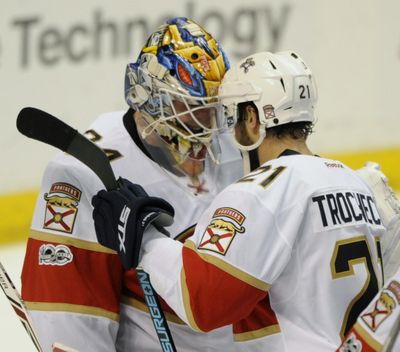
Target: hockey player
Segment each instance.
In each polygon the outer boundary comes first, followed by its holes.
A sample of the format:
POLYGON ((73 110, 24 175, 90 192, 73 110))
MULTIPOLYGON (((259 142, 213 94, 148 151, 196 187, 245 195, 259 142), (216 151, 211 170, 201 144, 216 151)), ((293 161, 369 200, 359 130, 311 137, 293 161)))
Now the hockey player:
POLYGON ((359 316, 356 323, 349 332, 338 350, 340 352, 387 352, 400 350, 400 340, 398 336, 400 329, 400 271, 399 267, 400 261, 399 255, 400 223, 400 203, 396 196, 390 187, 387 178, 380 169, 379 164, 370 162, 364 167, 356 171, 363 178, 373 191, 382 221, 386 228, 386 232, 382 238, 382 257, 386 284, 375 297, 365 310, 359 316))
MULTIPOLYGON (((149 194, 164 198, 175 207, 175 221, 170 230, 180 241, 191 235, 196 221, 219 191, 242 175, 241 157, 224 135, 211 139, 216 129, 216 95, 222 78, 229 66, 227 59, 215 39, 196 23, 185 18, 176 18, 170 20, 151 35, 135 63, 128 64, 125 79, 125 96, 130 109, 126 112, 103 113, 91 126, 85 135, 100 145, 108 155, 115 174, 141 184, 149 194)), ((124 271, 117 253, 102 246, 97 241, 92 216, 91 199, 103 186, 90 170, 71 156, 60 154, 47 166, 34 213, 22 275, 22 294, 45 352, 50 351, 52 343, 58 342, 83 352, 138 351, 160 351, 160 347, 134 270, 124 271)), ((162 303, 178 351, 235 351, 232 327, 222 328, 208 334, 193 332, 166 304, 162 303)), ((262 315, 258 323, 251 325, 244 320, 233 327, 237 333, 249 333, 262 327, 266 320, 262 315)))
POLYGON ((400 341, 399 337, 400 325, 400 268, 395 274, 385 285, 370 303, 366 309, 359 316, 356 323, 351 329, 343 341, 342 345, 338 348, 337 352, 391 352, 400 351, 400 341))
MULTIPOLYGON (((224 117, 237 145, 244 155, 249 170, 254 170, 220 193, 202 215, 196 227, 194 235, 183 244, 172 240, 149 225, 147 219, 168 210, 165 206, 156 211, 138 207, 147 198, 139 186, 124 180, 124 186, 118 191, 100 191, 93 200, 95 225, 98 238, 116 237, 119 215, 125 206, 132 211, 125 223, 129 246, 124 253, 119 251, 120 257, 133 256, 140 248, 140 264, 150 275, 157 291, 184 321, 197 331, 209 331, 235 322, 247 316, 269 293, 270 303, 277 317, 277 327, 284 337, 285 347, 271 348, 267 351, 334 351, 359 315, 382 286, 382 276, 378 266, 377 240, 385 230, 379 215, 370 189, 355 172, 340 162, 316 156, 309 149, 306 141, 314 122, 314 105, 316 101, 316 90, 310 70, 298 55, 292 52, 271 53, 265 52, 252 55, 242 60, 225 75, 220 90, 220 97, 225 109, 224 117)), ((155 206, 159 200, 153 199, 155 206)))
POLYGON ((389 185, 388 177, 380 170, 379 164, 372 162, 368 162, 365 166, 357 170, 357 174, 368 184, 373 192, 382 222, 386 229, 385 233, 380 241, 382 249, 382 256, 385 282, 391 279, 398 269, 400 265, 400 203, 392 189, 389 185))

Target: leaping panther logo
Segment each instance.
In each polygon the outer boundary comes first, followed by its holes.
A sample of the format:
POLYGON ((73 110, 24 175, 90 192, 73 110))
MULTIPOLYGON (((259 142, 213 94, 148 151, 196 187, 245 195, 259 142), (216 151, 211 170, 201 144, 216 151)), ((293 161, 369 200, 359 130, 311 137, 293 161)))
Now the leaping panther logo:
POLYGON ((48 193, 44 193, 44 198, 47 202, 47 203, 52 205, 70 208, 75 208, 77 207, 79 203, 75 200, 71 198, 64 196, 58 196, 56 195, 52 196, 48 196, 48 193))
POLYGON ((78 209, 79 202, 82 192, 77 188, 69 184, 59 182, 52 185, 49 192, 44 194, 44 199, 46 202, 45 218, 43 227, 47 229, 70 233, 72 233, 78 209), (59 194, 66 194, 62 195, 59 194))
POLYGON ((255 62, 253 58, 247 58, 240 66, 240 68, 243 68, 244 72, 244 73, 248 73, 250 67, 255 66, 255 62))
POLYGON ((215 211, 212 219, 205 232, 197 249, 213 251, 220 254, 225 255, 229 248, 237 233, 242 233, 246 230, 242 225, 245 219, 244 215, 235 209, 229 208, 220 208, 215 211))

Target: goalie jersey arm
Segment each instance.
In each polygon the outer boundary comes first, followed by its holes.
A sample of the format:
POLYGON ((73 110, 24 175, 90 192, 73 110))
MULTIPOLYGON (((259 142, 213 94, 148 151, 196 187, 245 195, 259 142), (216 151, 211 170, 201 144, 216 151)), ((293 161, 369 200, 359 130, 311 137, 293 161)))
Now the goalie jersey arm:
POLYGON ((394 344, 392 350, 396 351, 400 350, 400 341, 398 334, 396 340, 396 334, 399 330, 400 310, 400 269, 398 269, 394 276, 390 278, 382 289, 378 293, 365 310, 360 315, 355 324, 346 336, 337 352, 344 352, 349 351, 352 346, 357 347, 356 351, 363 352, 376 352, 383 351, 385 346, 389 343, 391 338, 395 338, 394 344))
POLYGON ((122 267, 116 253, 98 244, 91 215, 92 209, 90 202, 93 194, 103 187, 90 170, 78 161, 65 154, 56 157, 48 166, 45 172, 40 192, 38 197, 30 231, 22 273, 22 297, 25 301, 44 351, 51 351, 51 345, 56 341, 81 351, 96 352, 115 351, 115 342, 119 323, 119 301, 122 278, 122 267))
MULTIPOLYGON (((157 291, 177 313, 184 320, 194 329, 200 331, 209 331, 221 326, 232 324, 248 316, 258 302, 265 297, 270 286, 283 270, 291 256, 292 246, 291 239, 284 238, 276 225, 275 218, 258 196, 248 191, 253 185, 233 184, 221 193, 202 216, 191 239, 185 241, 183 245, 158 234, 153 230, 145 235, 141 264, 145 270, 149 272, 153 285, 157 291)), ((286 219, 290 211, 290 226, 294 229, 300 226, 302 210, 296 208, 303 205, 299 202, 293 202, 294 206, 279 215, 286 219)))

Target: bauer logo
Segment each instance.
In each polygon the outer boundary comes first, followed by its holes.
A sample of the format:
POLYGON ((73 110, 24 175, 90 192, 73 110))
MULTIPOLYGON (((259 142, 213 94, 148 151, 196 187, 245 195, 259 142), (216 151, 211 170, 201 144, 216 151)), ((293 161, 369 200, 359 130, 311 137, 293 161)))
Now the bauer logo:
POLYGON ((73 261, 73 255, 71 251, 67 246, 63 245, 43 244, 39 250, 39 265, 50 265, 63 266, 73 261))
POLYGON ((225 255, 229 248, 237 233, 242 233, 246 230, 242 225, 245 220, 245 216, 237 210, 232 208, 218 208, 214 213, 213 218, 203 235, 200 245, 198 247, 199 250, 209 250, 220 254, 225 255))
POLYGON ((78 209, 79 202, 81 198, 81 192, 78 188, 66 183, 57 182, 52 185, 48 193, 43 194, 46 202, 45 218, 44 223, 44 228, 68 233, 72 233, 78 209))

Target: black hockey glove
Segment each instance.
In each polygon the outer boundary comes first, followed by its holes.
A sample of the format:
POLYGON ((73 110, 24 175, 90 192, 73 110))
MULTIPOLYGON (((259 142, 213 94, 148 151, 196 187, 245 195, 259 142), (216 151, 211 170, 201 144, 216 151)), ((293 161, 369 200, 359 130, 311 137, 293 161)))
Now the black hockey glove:
POLYGON ((139 185, 134 184, 123 178, 118 179, 119 189, 110 191, 101 190, 92 198, 93 212, 93 216, 97 238, 99 243, 104 246, 117 251, 121 259, 123 267, 127 270, 131 268, 136 268, 138 264, 140 250, 143 234, 148 226, 153 222, 155 226, 159 228, 171 225, 173 221, 174 211, 173 207, 166 201, 160 198, 148 196, 144 189, 139 185))

